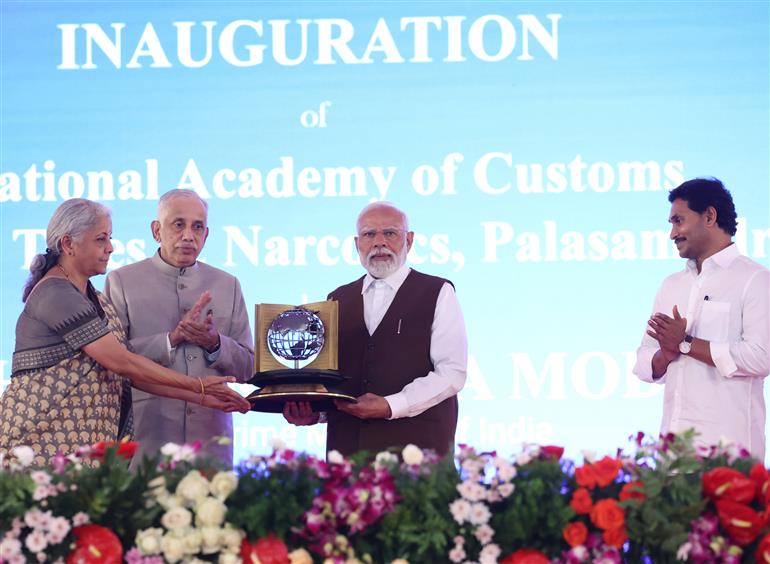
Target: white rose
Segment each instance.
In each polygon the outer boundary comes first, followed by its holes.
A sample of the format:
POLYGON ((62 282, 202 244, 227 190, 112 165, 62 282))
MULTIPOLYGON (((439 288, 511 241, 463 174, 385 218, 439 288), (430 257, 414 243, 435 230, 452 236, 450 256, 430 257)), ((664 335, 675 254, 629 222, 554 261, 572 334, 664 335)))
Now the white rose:
POLYGON ((184 555, 184 544, 182 539, 173 534, 165 534, 162 538, 160 543, 164 558, 169 563, 173 564, 183 559, 184 555))
POLYGON ((199 526, 218 526, 223 523, 227 509, 224 503, 213 497, 207 497, 198 503, 195 510, 196 516, 196 524, 199 526))
POLYGON ((208 496, 210 489, 208 481, 204 478, 200 472, 196 470, 191 470, 179 483, 176 489, 176 493, 186 500, 196 502, 208 496))
POLYGON ((161 539, 163 534, 163 530, 159 528, 150 528, 138 532, 135 540, 135 544, 142 555, 155 555, 160 553, 161 549, 161 539))
POLYGON ((531 462, 532 458, 529 453, 523 452, 516 456, 516 462, 519 466, 523 466, 531 462))
POLYGON ((289 553, 290 564, 313 564, 313 560, 311 556, 308 551, 303 548, 299 548, 289 553))
POLYGON ((330 450, 327 455, 327 461, 331 464, 344 464, 344 458, 340 452, 336 450, 330 450))
POLYGON ((200 530, 202 540, 201 545, 201 552, 205 554, 210 554, 218 552, 220 548, 222 536, 222 531, 219 527, 205 526, 198 530, 200 530))
POLYGON ((164 493, 157 498, 157 503, 161 505, 165 510, 169 510, 178 507, 184 507, 184 500, 181 496, 177 495, 173 495, 168 492, 164 489, 164 493))
POLYGON ((178 444, 172 442, 168 442, 161 447, 160 451, 162 455, 166 456, 170 456, 172 457, 180 452, 181 448, 178 444))
POLYGON ((25 467, 29 466, 33 462, 34 456, 34 452, 32 448, 28 446, 23 445, 12 448, 11 452, 16 458, 21 465, 25 467))
POLYGON ((271 446, 273 450, 280 453, 286 450, 287 445, 280 437, 276 436, 271 439, 271 446))
POLYGON ((219 564, 241 564, 241 558, 235 553, 226 551, 220 553, 218 561, 219 564))
POLYGON ((159 476, 148 482, 147 486, 147 490, 156 498, 168 493, 166 489, 166 481, 164 476, 159 476))
POLYGON ((192 521, 192 514, 186 508, 180 507, 175 507, 165 512, 161 519, 161 523, 167 530, 175 530, 188 527, 192 521))
POLYGON ((185 554, 190 555, 196 554, 200 551, 202 542, 202 536, 199 530, 191 528, 185 531, 181 537, 183 542, 185 554))
POLYGON ((409 444, 403 449, 402 453, 402 457, 405 463, 409 465, 418 465, 422 463, 424 456, 422 450, 418 447, 412 444, 409 444))
POLYGON ((244 533, 240 530, 229 526, 223 529, 221 537, 221 542, 227 549, 235 552, 239 552, 244 533))
POLYGON ((398 457, 394 454, 387 451, 383 451, 378 453, 375 459, 375 467, 380 468, 388 467, 394 465, 398 463, 398 457))
POLYGON ((233 472, 218 472, 212 479, 210 484, 211 494, 221 500, 225 499, 236 489, 238 482, 237 475, 233 472))

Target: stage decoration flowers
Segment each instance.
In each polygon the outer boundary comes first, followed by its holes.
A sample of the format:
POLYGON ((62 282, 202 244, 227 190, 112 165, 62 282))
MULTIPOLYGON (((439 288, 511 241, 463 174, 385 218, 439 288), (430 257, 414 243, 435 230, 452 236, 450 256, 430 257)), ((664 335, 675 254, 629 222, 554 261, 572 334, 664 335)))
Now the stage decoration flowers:
POLYGON ((190 562, 212 554, 219 555, 219 561, 236 562, 243 551, 243 532, 225 521, 227 510, 225 500, 237 488, 237 477, 231 472, 219 471, 209 481, 200 469, 190 469, 172 490, 167 489, 163 475, 155 479, 149 492, 148 505, 158 504, 165 510, 160 517, 160 527, 153 527, 141 530, 136 535, 136 549, 141 557, 162 555, 167 563, 190 562))
POLYGON ((130 564, 194 563, 327 564, 436 562, 529 564, 651 562, 741 563, 770 561, 770 471, 734 445, 695 446, 693 432, 658 437, 633 436, 631 454, 585 452, 582 464, 571 463, 560 447, 528 444, 509 458, 461 445, 455 457, 442 457, 412 445, 402 449, 346 457, 332 451, 326 460, 296 452, 277 442, 271 455, 250 457, 231 472, 200 456, 200 445, 166 445, 159 457, 141 460, 134 471, 129 471, 127 458, 136 446, 129 443, 91 445, 70 456, 55 456, 49 468, 34 468, 31 448, 17 447, 0 458, 0 564, 30 562, 126 562, 130 564))

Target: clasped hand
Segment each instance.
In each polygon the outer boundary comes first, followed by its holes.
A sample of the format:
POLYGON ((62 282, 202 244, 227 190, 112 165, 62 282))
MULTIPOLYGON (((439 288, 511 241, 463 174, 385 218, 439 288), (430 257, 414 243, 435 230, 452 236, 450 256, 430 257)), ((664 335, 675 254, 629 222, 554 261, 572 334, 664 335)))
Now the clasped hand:
POLYGON ((215 350, 219 344, 220 338, 213 317, 213 313, 210 309, 201 321, 201 317, 205 307, 210 303, 212 298, 210 292, 204 291, 193 306, 183 317, 175 328, 170 332, 169 337, 172 348, 183 342, 189 342, 209 351, 215 350))
POLYGON ((655 313, 649 320, 647 334, 658 342, 662 351, 668 360, 672 360, 679 355, 679 344, 685 339, 686 331, 687 319, 681 316, 676 305, 673 306, 672 317, 662 313, 655 313))

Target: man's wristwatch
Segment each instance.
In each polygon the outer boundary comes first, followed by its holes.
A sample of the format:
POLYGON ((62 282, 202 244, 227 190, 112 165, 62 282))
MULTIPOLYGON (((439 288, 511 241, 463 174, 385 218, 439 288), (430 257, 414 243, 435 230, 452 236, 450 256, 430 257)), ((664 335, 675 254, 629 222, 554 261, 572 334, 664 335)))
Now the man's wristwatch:
POLYGON ((693 341, 693 337, 690 335, 685 335, 684 340, 680 342, 678 348, 679 348, 679 352, 686 355, 690 353, 692 341, 693 341))

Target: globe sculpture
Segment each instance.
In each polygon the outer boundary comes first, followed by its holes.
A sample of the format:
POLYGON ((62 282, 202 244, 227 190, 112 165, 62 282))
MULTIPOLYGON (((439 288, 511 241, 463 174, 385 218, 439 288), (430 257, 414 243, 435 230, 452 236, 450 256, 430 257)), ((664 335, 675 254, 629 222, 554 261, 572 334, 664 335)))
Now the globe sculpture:
POLYGON ((296 308, 284 311, 274 318, 267 331, 267 343, 270 351, 277 360, 288 367, 298 369, 312 361, 322 350, 324 343, 324 324, 316 312, 301 308, 296 308))

